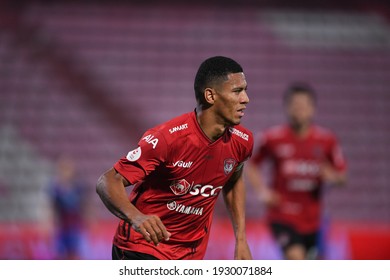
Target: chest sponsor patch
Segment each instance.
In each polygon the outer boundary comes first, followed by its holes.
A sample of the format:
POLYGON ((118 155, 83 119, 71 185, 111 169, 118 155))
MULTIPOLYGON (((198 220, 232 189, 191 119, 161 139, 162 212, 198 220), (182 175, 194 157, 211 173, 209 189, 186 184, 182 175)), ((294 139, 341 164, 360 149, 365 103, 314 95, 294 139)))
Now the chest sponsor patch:
POLYGON ((169 129, 170 134, 174 133, 178 131, 187 129, 188 128, 188 124, 186 123, 181 125, 180 125, 169 129))
POLYGON ((190 168, 193 163, 194 162, 190 161, 186 162, 181 160, 179 161, 178 161, 174 163, 173 164, 174 167, 189 168, 190 168))
POLYGON ((170 188, 175 195, 183 195, 187 193, 190 189, 191 187, 190 183, 189 183, 184 179, 179 179, 181 180, 176 180, 171 183, 170 188))
POLYGON ((196 207, 182 204, 178 203, 175 201, 169 201, 167 204, 167 208, 172 211, 175 211, 179 213, 190 215, 195 215, 202 216, 203 214, 203 207, 196 207))

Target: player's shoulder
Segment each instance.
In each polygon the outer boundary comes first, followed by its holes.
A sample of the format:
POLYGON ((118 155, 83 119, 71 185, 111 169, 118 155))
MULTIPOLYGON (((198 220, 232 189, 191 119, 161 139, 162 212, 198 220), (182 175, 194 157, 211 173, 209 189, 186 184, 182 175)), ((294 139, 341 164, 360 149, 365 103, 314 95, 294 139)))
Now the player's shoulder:
POLYGON ((162 136, 163 137, 167 140, 172 139, 174 139, 183 135, 190 133, 191 128, 192 124, 193 113, 189 112, 175 117, 150 129, 149 130, 149 131, 162 136))
POLYGON ((241 125, 237 125, 233 127, 229 127, 229 132, 232 136, 232 138, 244 144, 245 145, 252 145, 253 141, 253 133, 247 128, 241 125))
POLYGON ((336 138, 336 136, 334 132, 330 129, 326 127, 319 125, 313 125, 312 128, 313 137, 315 138, 327 140, 332 140, 336 138))
POLYGON ((229 127, 227 132, 224 137, 225 139, 229 139, 229 141, 232 146, 238 154, 237 154, 240 162, 242 162, 246 160, 251 156, 253 149, 254 144, 253 133, 247 128, 241 125, 236 125, 232 127, 229 127))
POLYGON ((275 125, 268 128, 261 133, 260 133, 264 139, 265 138, 266 138, 270 140, 279 139, 285 137, 289 134, 289 127, 286 125, 275 125))

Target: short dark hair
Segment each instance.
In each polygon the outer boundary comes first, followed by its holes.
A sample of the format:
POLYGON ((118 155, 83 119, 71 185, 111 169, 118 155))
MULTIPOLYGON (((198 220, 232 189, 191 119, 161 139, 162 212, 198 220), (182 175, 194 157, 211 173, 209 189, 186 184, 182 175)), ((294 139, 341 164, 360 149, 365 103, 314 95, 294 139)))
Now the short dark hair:
POLYGON ((303 82, 293 82, 295 83, 290 84, 286 90, 283 96, 283 101, 285 105, 289 103, 293 96, 300 94, 307 95, 312 100, 315 105, 317 101, 317 96, 315 91, 311 85, 307 83, 303 82))
POLYGON ((212 87, 216 83, 227 79, 227 75, 233 73, 238 73, 243 72, 242 67, 237 62, 230 58, 222 56, 215 56, 207 59, 201 64, 196 74, 194 84, 195 96, 198 104, 205 104, 204 94, 204 90, 208 87, 212 87))

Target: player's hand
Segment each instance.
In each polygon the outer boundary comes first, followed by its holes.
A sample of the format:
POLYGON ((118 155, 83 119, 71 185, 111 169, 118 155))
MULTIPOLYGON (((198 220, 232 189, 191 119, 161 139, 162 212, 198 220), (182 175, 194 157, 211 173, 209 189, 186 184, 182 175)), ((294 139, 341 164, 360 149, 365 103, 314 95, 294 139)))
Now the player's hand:
POLYGON ((343 185, 345 182, 345 175, 337 171, 331 164, 327 162, 324 162, 320 164, 320 175, 323 180, 328 183, 338 185, 343 185))
POLYGON ((142 234, 147 242, 153 242, 157 246, 162 240, 168 241, 171 235, 167 230, 162 222, 158 216, 154 215, 146 215, 140 214, 132 220, 132 226, 134 230, 142 234))
POLYGON ((335 173, 333 169, 329 163, 324 162, 320 164, 320 175, 323 180, 328 181, 332 181, 334 178, 334 173, 335 173))
POLYGON ((237 241, 235 246, 234 259, 237 260, 252 260, 252 255, 247 242, 245 241, 237 241))

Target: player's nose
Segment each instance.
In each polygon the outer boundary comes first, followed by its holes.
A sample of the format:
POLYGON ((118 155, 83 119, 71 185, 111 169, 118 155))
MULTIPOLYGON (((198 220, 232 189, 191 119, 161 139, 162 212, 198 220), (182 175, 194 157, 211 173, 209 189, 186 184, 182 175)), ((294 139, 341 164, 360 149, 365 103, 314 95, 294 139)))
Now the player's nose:
POLYGON ((243 90, 242 94, 240 96, 240 103, 245 104, 249 103, 250 100, 246 90, 243 90))

